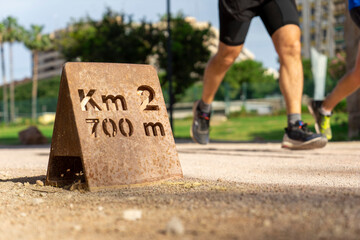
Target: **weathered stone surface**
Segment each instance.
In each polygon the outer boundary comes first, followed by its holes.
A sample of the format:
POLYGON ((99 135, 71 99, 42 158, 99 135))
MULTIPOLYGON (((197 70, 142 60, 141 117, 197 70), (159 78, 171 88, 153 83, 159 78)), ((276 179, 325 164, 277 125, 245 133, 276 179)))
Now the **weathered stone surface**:
POLYGON ((19 133, 19 139, 21 143, 22 144, 29 145, 46 144, 47 142, 47 140, 38 129, 37 127, 33 126, 30 127, 20 132, 19 133))
POLYGON ((56 185, 63 185, 72 184, 75 180, 86 183, 90 190, 95 190, 103 188, 115 188, 131 184, 140 184, 165 179, 182 177, 182 172, 168 118, 167 112, 156 71, 153 67, 145 65, 90 63, 67 63, 64 67, 60 86, 60 90, 50 156, 47 177, 47 184, 56 185))

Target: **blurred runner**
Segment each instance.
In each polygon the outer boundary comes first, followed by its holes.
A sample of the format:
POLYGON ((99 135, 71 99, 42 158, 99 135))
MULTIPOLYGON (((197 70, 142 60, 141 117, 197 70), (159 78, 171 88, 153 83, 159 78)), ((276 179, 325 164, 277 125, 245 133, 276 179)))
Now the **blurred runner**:
MULTIPOLYGON (((331 117, 333 108, 343 99, 348 96, 355 91, 360 87, 360 45, 359 43, 356 61, 354 68, 343 77, 338 83, 330 95, 328 95, 324 101, 312 101, 309 105, 309 110, 315 118, 315 126, 317 133, 320 133, 327 137, 330 140, 332 137, 330 122, 331 117)), ((349 9, 352 19, 360 29, 360 0, 349 0, 349 9)))
POLYGON ((301 100, 303 89, 303 72, 301 58, 301 45, 300 40, 301 32, 299 27, 298 12, 294 0, 219 0, 220 36, 220 41, 217 54, 210 59, 205 70, 204 77, 204 86, 201 100, 195 102, 193 109, 193 123, 191 129, 191 135, 194 141, 200 144, 207 144, 209 141, 209 126, 211 114, 211 104, 218 89, 227 71, 241 52, 252 18, 260 16, 272 40, 279 57, 280 65, 280 88, 285 100, 288 120, 287 127, 283 138, 282 147, 293 149, 311 149, 324 147, 328 140, 320 134, 316 134, 309 131, 306 124, 301 121, 301 100))

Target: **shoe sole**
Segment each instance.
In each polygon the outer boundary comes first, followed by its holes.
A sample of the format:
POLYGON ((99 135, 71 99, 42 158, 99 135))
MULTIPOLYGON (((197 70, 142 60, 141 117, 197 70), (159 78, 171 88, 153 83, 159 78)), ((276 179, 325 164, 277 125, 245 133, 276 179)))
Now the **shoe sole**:
POLYGON ((309 111, 315 120, 315 127, 316 133, 321 134, 320 130, 320 126, 319 126, 317 117, 311 103, 310 102, 307 106, 309 111))
POLYGON ((327 141, 326 137, 316 138, 306 142, 303 142, 290 139, 285 133, 282 144, 282 148, 285 148, 295 150, 303 150, 316 149, 325 147, 328 141, 327 141))

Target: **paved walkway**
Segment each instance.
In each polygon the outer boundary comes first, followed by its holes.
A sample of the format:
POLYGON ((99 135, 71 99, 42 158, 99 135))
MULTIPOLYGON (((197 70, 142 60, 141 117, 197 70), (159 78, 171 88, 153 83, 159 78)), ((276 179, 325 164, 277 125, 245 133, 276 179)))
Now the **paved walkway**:
POLYGON ((185 178, 171 182, 166 181, 156 187, 149 186, 96 193, 70 191, 45 187, 39 187, 34 184, 21 184, 29 181, 33 183, 46 174, 50 146, 27 148, 23 147, 11 148, 0 147, 0 206, 0 220, 0 239, 27 239, 31 240, 64 239, 112 239, 170 239, 165 233, 173 217, 178 217, 182 223, 176 223, 176 226, 184 226, 185 232, 176 239, 194 239, 198 240, 221 239, 360 239, 360 142, 329 143, 326 148, 317 150, 295 151, 281 149, 280 144, 272 143, 265 144, 247 143, 213 143, 204 147, 191 143, 176 143, 185 178), (124 217, 125 211, 140 209, 141 219, 133 222, 124 217))
MULTIPOLYGON (((274 143, 214 143, 204 146, 191 143, 178 143, 177 148, 185 177, 198 178, 209 180, 216 180, 218 179, 246 183, 263 184, 298 185, 330 187, 360 188, 360 142, 338 142, 328 144, 324 149, 300 151, 285 150, 280 148, 280 144, 274 143)), ((0 147, 0 179, 26 176, 45 175, 48 161, 49 145, 35 148, 24 147, 8 148, 0 147)))
POLYGON ((315 186, 338 187, 360 188, 360 142, 340 142, 338 143, 330 143, 323 149, 299 151, 293 151, 280 148, 280 144, 273 143, 263 144, 211 144, 207 146, 202 146, 191 144, 179 144, 178 149, 185 176, 195 177, 209 179, 214 179, 218 178, 238 182, 262 184, 300 185, 315 186))

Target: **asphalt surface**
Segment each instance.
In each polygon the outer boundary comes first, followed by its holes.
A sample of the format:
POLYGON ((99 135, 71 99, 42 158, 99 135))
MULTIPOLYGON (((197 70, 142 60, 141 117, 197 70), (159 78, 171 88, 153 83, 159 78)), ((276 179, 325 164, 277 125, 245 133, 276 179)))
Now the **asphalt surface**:
MULTIPOLYGON (((280 144, 276 143, 213 143, 205 146, 191 143, 177 143, 177 149, 185 178, 197 178, 207 180, 222 180, 243 183, 317 186, 338 188, 342 187, 349 188, 360 188, 360 142, 338 142, 329 144, 324 149, 292 151, 280 148, 280 144)), ((1 146, 0 151, 0 178, 46 175, 49 150, 49 146, 25 147, 9 147, 1 146)))
POLYGON ((46 174, 50 146, 22 147, 12 147, 0 146, 0 239, 167 239, 171 238, 180 239, 360 239, 360 142, 340 142, 328 144, 325 148, 316 150, 294 151, 281 149, 279 143, 214 143, 204 146, 188 143, 177 143, 177 148, 185 179, 165 182, 159 185, 96 193, 92 193, 39 186, 35 184, 36 180, 43 180, 46 174), (136 221, 128 220, 122 215, 130 209, 139 209, 140 215, 136 221), (174 216, 179 220, 175 229, 184 229, 177 234, 166 234, 174 216))

